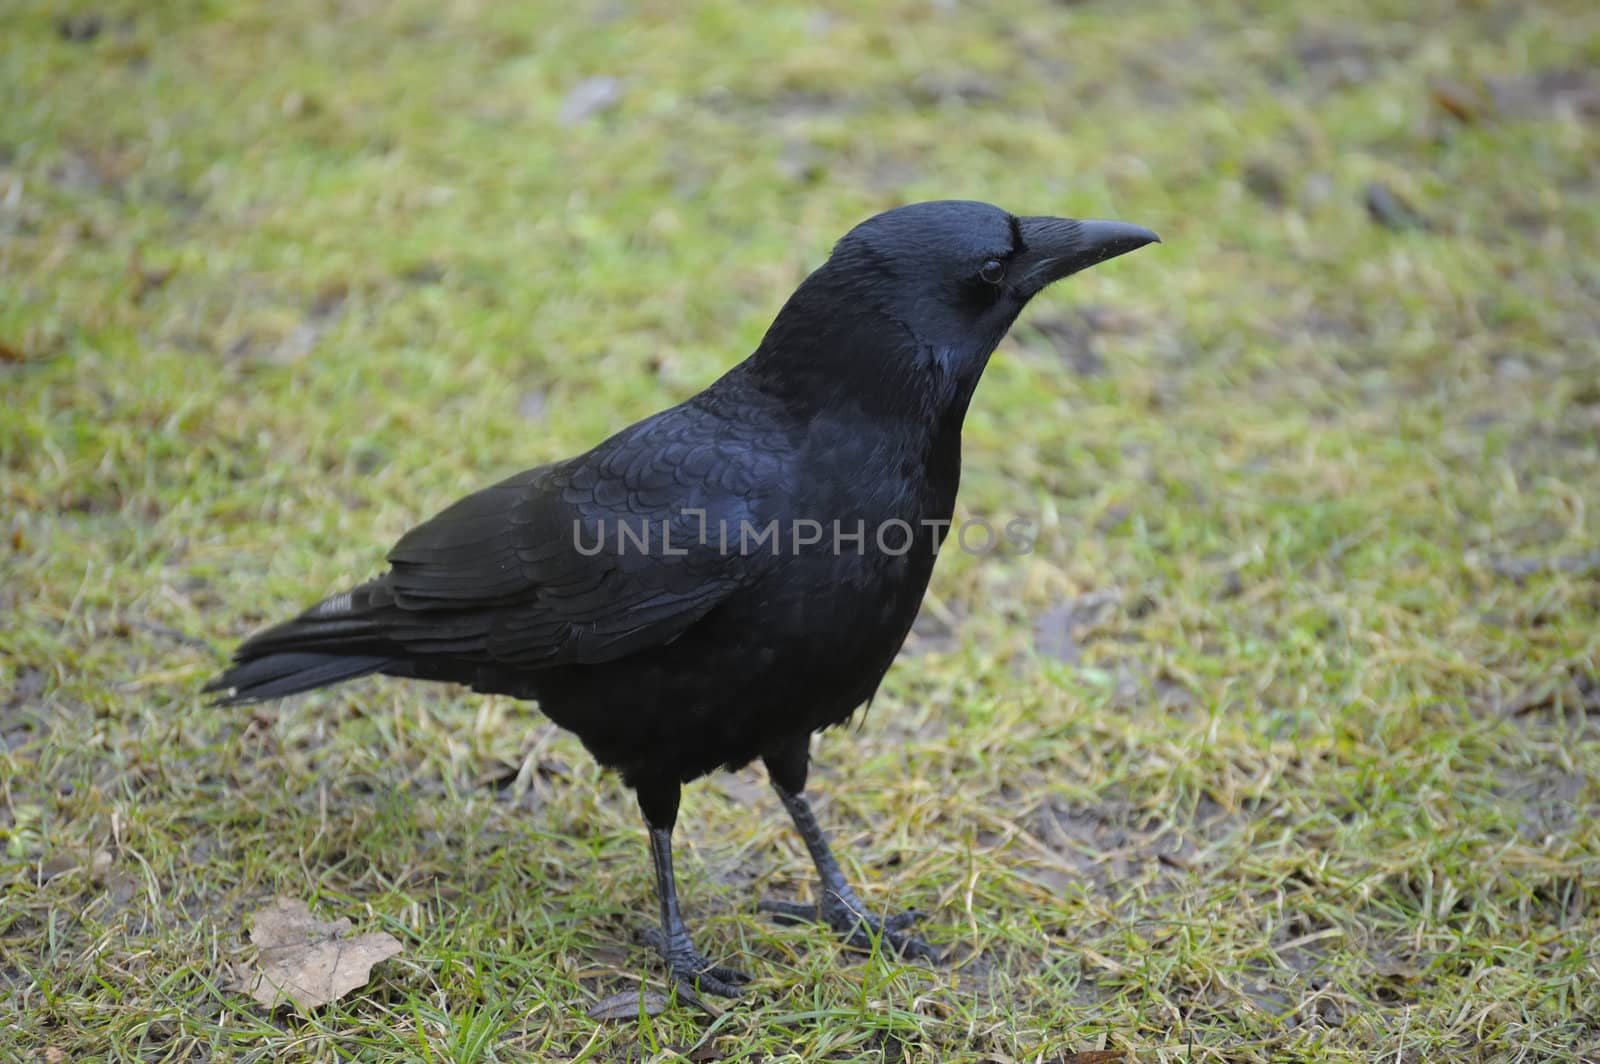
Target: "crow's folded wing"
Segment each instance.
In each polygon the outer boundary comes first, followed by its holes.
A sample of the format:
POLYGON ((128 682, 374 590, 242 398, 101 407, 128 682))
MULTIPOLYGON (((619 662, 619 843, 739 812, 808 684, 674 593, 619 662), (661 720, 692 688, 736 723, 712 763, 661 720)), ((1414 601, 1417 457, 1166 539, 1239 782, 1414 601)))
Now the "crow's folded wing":
POLYGON ((609 661, 674 639, 732 592, 762 575, 772 553, 740 556, 737 531, 770 510, 771 495, 784 487, 783 461, 759 435, 677 408, 642 422, 577 459, 533 469, 465 498, 402 537, 389 555, 387 633, 409 651, 528 667, 609 661), (733 533, 725 549, 722 528, 733 533))

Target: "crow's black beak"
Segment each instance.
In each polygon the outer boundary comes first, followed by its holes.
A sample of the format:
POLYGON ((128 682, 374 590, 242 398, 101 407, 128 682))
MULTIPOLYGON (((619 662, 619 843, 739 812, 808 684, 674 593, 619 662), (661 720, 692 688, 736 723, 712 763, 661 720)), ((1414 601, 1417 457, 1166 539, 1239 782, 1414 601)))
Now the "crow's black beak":
POLYGON ((1018 284, 1031 295, 1054 281, 1160 240, 1155 232, 1140 226, 1117 221, 1081 220, 1036 216, 1020 218, 1020 231, 1026 250, 1015 259, 1021 270, 1018 284))

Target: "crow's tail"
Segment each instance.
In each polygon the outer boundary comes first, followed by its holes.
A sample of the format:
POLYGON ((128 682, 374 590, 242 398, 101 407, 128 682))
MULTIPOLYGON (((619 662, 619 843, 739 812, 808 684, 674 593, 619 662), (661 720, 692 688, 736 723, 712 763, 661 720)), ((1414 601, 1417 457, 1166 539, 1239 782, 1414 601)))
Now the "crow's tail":
POLYGON ((326 599, 296 618, 251 635, 235 652, 232 666, 202 688, 205 693, 219 693, 219 705, 254 703, 300 693, 384 670, 400 652, 385 636, 375 614, 392 600, 382 579, 326 599))

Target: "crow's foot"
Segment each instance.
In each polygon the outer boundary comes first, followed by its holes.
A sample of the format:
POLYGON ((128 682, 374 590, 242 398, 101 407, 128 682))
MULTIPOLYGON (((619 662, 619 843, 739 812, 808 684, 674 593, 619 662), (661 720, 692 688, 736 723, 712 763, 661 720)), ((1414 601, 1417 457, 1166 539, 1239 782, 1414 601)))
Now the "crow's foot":
POLYGON ((643 937, 665 960, 673 978, 681 988, 688 991, 691 1001, 697 992, 729 997, 739 997, 742 992, 739 985, 749 982, 749 976, 739 970, 726 966, 714 964, 697 951, 687 939, 670 943, 658 929, 650 928, 643 931, 643 937))
POLYGON ((758 910, 772 914, 782 923, 817 922, 831 927, 852 948, 871 953, 875 939, 907 959, 927 959, 937 964, 942 954, 922 940, 907 933, 907 929, 923 918, 925 914, 912 910, 882 917, 869 913, 852 893, 841 896, 837 893, 824 890, 821 895, 822 901, 816 904, 805 904, 775 899, 763 899, 758 904, 758 910))

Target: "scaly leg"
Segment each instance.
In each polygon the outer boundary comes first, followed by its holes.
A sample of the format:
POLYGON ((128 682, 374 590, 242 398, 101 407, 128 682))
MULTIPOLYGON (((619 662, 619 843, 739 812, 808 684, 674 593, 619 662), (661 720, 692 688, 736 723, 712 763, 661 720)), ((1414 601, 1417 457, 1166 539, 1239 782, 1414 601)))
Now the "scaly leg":
POLYGON ((821 881, 818 903, 813 905, 763 898, 757 909, 774 914, 786 922, 813 921, 827 924, 854 948, 870 951, 876 939, 908 958, 925 958, 938 962, 940 952, 905 931, 924 915, 914 910, 884 917, 872 914, 848 884, 803 792, 809 761, 808 739, 764 758, 774 788, 787 809, 812 858, 821 881))
POLYGON ((674 979, 687 990, 733 997, 741 995, 738 985, 748 981, 748 976, 733 968, 712 963, 695 948, 680 912, 674 874, 671 836, 676 817, 680 786, 674 779, 670 784, 638 788, 640 808, 649 829, 650 843, 661 910, 661 930, 647 932, 646 937, 666 962, 674 979))

